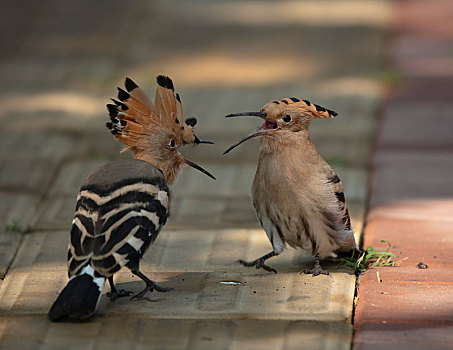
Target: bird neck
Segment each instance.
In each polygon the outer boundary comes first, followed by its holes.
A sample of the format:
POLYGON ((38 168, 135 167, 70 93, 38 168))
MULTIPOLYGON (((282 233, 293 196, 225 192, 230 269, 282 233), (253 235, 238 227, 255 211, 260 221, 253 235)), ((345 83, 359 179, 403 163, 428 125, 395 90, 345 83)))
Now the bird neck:
POLYGON ((161 161, 153 157, 148 153, 137 153, 134 155, 135 159, 136 159, 148 162, 154 166, 158 169, 161 170, 165 178, 166 182, 168 186, 172 185, 175 181, 179 172, 180 166, 183 164, 174 164, 167 161, 161 161))
POLYGON ((296 152, 300 151, 306 153, 312 153, 309 151, 313 151, 317 152, 311 140, 309 135, 308 130, 302 130, 298 132, 291 132, 287 131, 277 134, 266 136, 261 137, 260 148, 261 154, 265 155, 280 154, 288 152, 296 152))

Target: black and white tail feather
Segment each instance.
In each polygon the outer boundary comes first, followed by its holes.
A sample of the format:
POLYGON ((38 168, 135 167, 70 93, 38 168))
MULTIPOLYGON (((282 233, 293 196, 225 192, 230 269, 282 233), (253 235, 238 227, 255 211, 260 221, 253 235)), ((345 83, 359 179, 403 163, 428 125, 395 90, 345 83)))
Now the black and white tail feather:
POLYGON ((52 306, 48 314, 49 319, 52 321, 58 321, 65 318, 78 319, 85 319, 91 316, 95 311, 100 301, 106 278, 104 277, 95 277, 95 272, 91 265, 86 265, 79 274, 70 278, 67 284, 58 297, 52 306))

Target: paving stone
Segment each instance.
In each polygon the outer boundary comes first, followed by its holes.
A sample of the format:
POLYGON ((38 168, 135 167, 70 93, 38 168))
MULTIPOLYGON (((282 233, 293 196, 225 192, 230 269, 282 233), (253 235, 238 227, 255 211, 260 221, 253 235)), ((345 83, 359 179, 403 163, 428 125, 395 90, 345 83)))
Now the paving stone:
MULTIPOLYGON (((142 301, 139 308, 136 303, 123 300, 113 303, 104 296, 99 309, 108 314, 141 314, 164 318, 219 318, 234 319, 248 317, 255 319, 282 319, 350 322, 355 276, 336 271, 330 276, 299 275, 298 271, 308 266, 292 263, 300 258, 290 253, 277 258, 270 264, 280 271, 276 274, 245 268, 234 261, 238 258, 248 258, 256 257, 267 239, 261 235, 248 235, 251 240, 245 253, 238 252, 237 258, 228 254, 228 248, 232 243, 224 243, 232 234, 241 240, 238 232, 222 232, 221 242, 200 241, 195 235, 204 232, 177 232, 166 236, 167 241, 158 239, 165 249, 153 246, 141 266, 142 272, 165 286, 172 285, 174 292, 159 294, 150 294, 149 299, 157 302, 142 301), (191 242, 187 242, 186 236, 192 236, 191 242), (235 282, 230 284, 220 282, 235 282)), ((46 312, 67 281, 65 262, 67 239, 61 232, 44 232, 27 235, 10 270, 1 286, 0 295, 0 308, 4 314, 41 314, 46 312)), ((123 270, 115 276, 119 287, 137 292, 144 286, 129 270, 123 270)))
MULTIPOLYGON (((337 273, 330 276, 321 276, 316 279, 309 275, 301 275, 293 273, 243 275, 237 272, 228 273, 222 272, 151 272, 144 266, 141 270, 163 286, 170 286, 175 290, 162 294, 151 294, 141 302, 131 302, 127 300, 112 301, 104 296, 99 307, 99 312, 111 315, 139 314, 162 318, 241 319, 245 317, 255 319, 317 320, 322 321, 349 322, 354 291, 354 276, 342 273, 337 273), (239 285, 224 285, 219 282, 235 282, 239 285)), ((32 272, 11 270, 7 275, 1 286, 0 310, 5 314, 45 314, 67 281, 66 271, 36 270, 32 272)), ((133 277, 130 271, 119 272, 116 280, 117 286, 137 293, 143 289, 144 283, 133 277)))
POLYGON ((49 192, 49 195, 71 195, 74 197, 74 201, 86 176, 92 171, 103 164, 108 163, 104 160, 98 159, 77 159, 69 161, 61 166, 49 192))
POLYGON ((72 219, 73 219, 76 202, 77 190, 74 194, 68 195, 50 197, 45 199, 39 207, 39 209, 34 216, 30 225, 33 230, 48 230, 46 229, 55 230, 70 230, 72 219))
POLYGON ((447 76, 410 76, 405 78, 405 84, 395 92, 395 100, 403 102, 424 101, 443 103, 451 102, 453 83, 451 77, 447 76))
POLYGON ((9 232, 1 231, 0 234, 0 279, 4 278, 9 267, 18 249, 23 237, 22 233, 16 232, 9 232))
POLYGON ((39 202, 37 196, 28 194, 0 191, 0 230, 4 230, 9 227, 14 228, 15 231, 20 231, 22 232, 28 229, 32 217, 38 208, 39 202))
MULTIPOLYGON (((254 259, 269 252, 272 248, 264 232, 260 229, 242 229, 184 230, 171 230, 164 228, 159 235, 157 240, 145 255, 142 265, 157 271, 192 271, 196 272, 217 271, 233 271, 248 274, 268 274, 262 270, 248 269, 237 263, 238 259, 254 259)), ((24 270, 66 270, 66 264, 67 248, 69 240, 69 231, 45 231, 27 234, 16 257, 13 268, 24 270)), ((282 254, 269 260, 270 265, 283 272, 299 272, 312 264, 312 259, 304 255, 297 249, 288 248, 282 254)), ((331 267, 333 271, 337 271, 335 262, 331 267)))
POLYGON ((6 191, 15 191, 35 193, 41 195, 46 191, 57 167, 57 162, 55 161, 44 159, 29 159, 16 156, 4 160, 0 166, 0 187, 6 191))
POLYGON ((299 349, 301 342, 310 349, 341 350, 349 349, 349 338, 352 331, 350 325, 342 323, 323 323, 304 321, 229 320, 194 320, 154 319, 149 317, 124 315, 120 317, 96 317, 89 323, 55 324, 49 322, 42 316, 1 317, 3 331, 0 331, 1 349, 35 349, 37 342, 42 349, 54 349, 58 348, 71 349, 147 349, 151 347, 155 349, 229 349, 233 350, 275 349, 286 350, 299 349), (29 330, 26 337, 20 336, 25 326, 29 330))
POLYGON ((376 154, 375 159, 375 172, 372 180, 371 189, 372 193, 371 202, 371 207, 375 207, 379 205, 397 204, 399 202, 414 200, 434 200, 451 197, 453 193, 453 158, 451 152, 415 151, 394 150, 392 151, 381 151, 376 154))
POLYGON ((25 132, 26 128, 22 128, 19 133, 17 131, 8 133, 2 132, 0 139, 0 159, 7 159, 13 155, 18 158, 35 160, 40 159, 56 162, 67 156, 73 146, 71 138, 70 136, 54 133, 37 133, 25 132))
POLYGON ((446 264, 452 265, 453 261, 450 252, 453 245, 453 237, 451 234, 451 222, 435 222, 428 220, 404 220, 378 219, 367 223, 364 241, 364 247, 372 246, 376 248, 386 248, 386 243, 381 243, 380 240, 385 239, 389 240, 392 246, 392 251, 400 255, 401 258, 408 258, 403 264, 412 266, 417 264, 421 261, 429 265, 446 264))
POLYGON ((453 119, 451 116, 452 104, 435 102, 425 100, 420 102, 394 103, 390 106, 386 106, 387 111, 382 119, 378 142, 379 147, 397 147, 401 148, 414 147, 425 149, 432 149, 438 147, 444 150, 453 148, 453 142, 450 131, 453 129, 453 119))
POLYGON ((395 57, 395 64, 400 72, 404 75, 430 77, 435 76, 444 77, 453 75, 453 64, 450 53, 452 48, 451 40, 443 38, 437 38, 422 36, 416 36, 409 34, 398 36, 400 37, 393 41, 392 49, 395 57))
POLYGON ((427 262, 425 264, 429 267, 425 269, 421 269, 417 267, 418 262, 415 263, 409 259, 402 261, 393 267, 388 267, 374 268, 371 272, 361 276, 361 281, 368 280, 374 283, 374 282, 379 280, 386 283, 398 283, 415 285, 423 283, 445 285, 450 284, 453 279, 453 270, 448 262, 438 261, 439 260, 436 255, 433 261, 427 262))
MULTIPOLYGON (((359 325, 369 322, 381 323, 382 322, 396 322, 401 324, 418 322, 419 323, 446 322, 453 322, 453 317, 450 311, 453 306, 450 296, 453 291, 453 284, 450 282, 440 283, 436 282, 432 283, 425 282, 397 283, 387 282, 380 283, 375 279, 361 279, 358 296, 359 300, 357 304, 355 318, 355 323, 359 325)), ((373 270, 366 273, 372 274, 373 270)))
POLYGON ((358 350, 371 350, 395 348, 407 350, 411 349, 430 350, 451 349, 453 346, 453 324, 397 324, 389 323, 366 323, 360 327, 354 342, 354 348, 358 350))
POLYGON ((420 200, 402 201, 385 205, 381 205, 373 208, 367 213, 367 219, 369 221, 382 218, 392 219, 413 220, 432 220, 437 222, 440 221, 453 221, 451 214, 453 210, 453 201, 446 199, 430 199, 425 200, 420 200))
POLYGON ((256 164, 250 163, 237 164, 225 163, 208 163, 205 162, 202 166, 217 177, 217 181, 213 181, 198 171, 188 167, 184 167, 178 178, 177 182, 172 188, 172 192, 178 197, 190 197, 194 196, 213 197, 233 197, 249 195, 251 186, 256 170, 256 164))
POLYGON ((449 15, 452 10, 452 5, 450 1, 446 0, 437 0, 434 7, 433 6, 422 1, 418 1, 409 3, 402 3, 397 13, 399 21, 398 22, 399 32, 403 33, 407 32, 419 36, 425 35, 427 36, 441 38, 453 38, 453 31, 450 25, 450 19, 449 15), (419 19, 423 19, 422 23, 419 19))

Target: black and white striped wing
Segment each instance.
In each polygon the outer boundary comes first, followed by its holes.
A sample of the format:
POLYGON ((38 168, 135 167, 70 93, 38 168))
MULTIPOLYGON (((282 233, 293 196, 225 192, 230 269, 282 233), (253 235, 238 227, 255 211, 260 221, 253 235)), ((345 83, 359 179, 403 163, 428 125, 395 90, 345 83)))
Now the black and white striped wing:
POLYGON ((351 231, 351 222, 349 212, 347 207, 344 193, 341 181, 335 172, 333 172, 333 175, 329 178, 329 182, 332 184, 336 198, 338 202, 339 209, 341 217, 340 221, 346 231, 351 231))
POLYGON ((85 244, 82 240, 75 239, 81 235, 73 235, 71 231, 71 246, 75 247, 69 251, 74 252, 72 262, 90 259, 95 271, 102 276, 109 277, 125 265, 132 269, 138 267, 139 261, 150 245, 156 238, 161 228, 166 222, 168 214, 168 188, 161 183, 158 185, 141 180, 131 180, 117 184, 107 192, 101 190, 95 187, 85 186, 79 194, 78 207, 88 207, 96 215, 91 215, 92 221, 83 226, 87 232, 86 236, 93 237, 93 241, 84 249, 78 249, 85 244), (83 255, 78 255, 80 251, 83 255))

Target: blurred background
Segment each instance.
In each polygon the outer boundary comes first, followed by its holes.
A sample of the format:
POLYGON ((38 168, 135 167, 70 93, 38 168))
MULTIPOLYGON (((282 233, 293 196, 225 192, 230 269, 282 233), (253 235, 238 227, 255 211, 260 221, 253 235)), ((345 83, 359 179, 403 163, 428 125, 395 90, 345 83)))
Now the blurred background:
POLYGON ((126 77, 132 77, 149 95, 154 96, 156 74, 170 75, 181 96, 186 117, 196 116, 199 121, 196 132, 200 138, 215 140, 215 146, 202 145, 194 149, 184 149, 183 153, 215 174, 215 182, 189 169, 183 171, 174 189, 173 217, 169 223, 175 227, 200 226, 245 227, 257 225, 249 199, 249 193, 258 157, 257 141, 248 142, 224 157, 222 151, 259 125, 259 121, 252 118, 226 120, 223 116, 231 112, 257 110, 270 100, 293 96, 308 100, 340 113, 335 120, 314 120, 311 129, 312 138, 323 156, 337 169, 345 187, 346 197, 352 210, 354 228, 360 232, 366 197, 367 169, 376 117, 385 86, 395 76, 386 67, 383 52, 391 16, 391 3, 387 1, 225 1, 56 1, 26 1, 2 2, 4 18, 1 22, 0 95, 0 217, 3 227, 17 226, 21 230, 68 229, 72 218, 76 193, 85 175, 99 165, 118 157, 121 146, 111 137, 104 125, 108 118, 105 106, 126 77))

